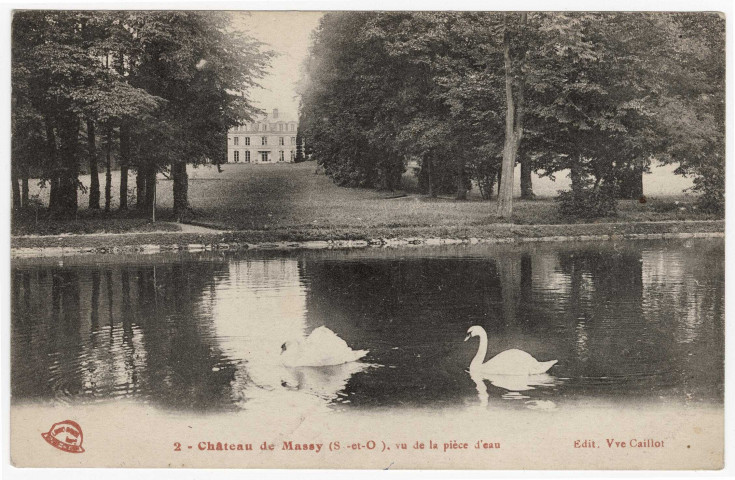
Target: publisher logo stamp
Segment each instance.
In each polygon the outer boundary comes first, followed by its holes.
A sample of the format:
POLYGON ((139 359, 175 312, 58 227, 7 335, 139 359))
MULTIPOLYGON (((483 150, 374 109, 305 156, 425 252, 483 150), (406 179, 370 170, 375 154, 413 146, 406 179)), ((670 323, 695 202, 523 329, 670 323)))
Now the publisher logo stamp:
POLYGON ((53 424, 48 432, 42 433, 42 437, 51 445, 60 450, 70 453, 82 453, 86 450, 82 447, 83 437, 82 428, 75 422, 70 420, 66 420, 53 424))

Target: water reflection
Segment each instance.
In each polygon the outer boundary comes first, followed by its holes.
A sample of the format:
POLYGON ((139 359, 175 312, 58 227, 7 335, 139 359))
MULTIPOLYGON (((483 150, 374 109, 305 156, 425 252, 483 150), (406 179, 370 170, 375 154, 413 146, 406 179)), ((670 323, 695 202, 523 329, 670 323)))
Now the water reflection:
POLYGON ((45 261, 16 261, 12 269, 11 384, 14 399, 50 399, 63 402, 94 401, 125 397, 181 409, 277 408, 296 415, 312 409, 407 405, 438 406, 499 403, 521 397, 529 408, 546 408, 565 401, 589 397, 721 402, 723 389, 724 249, 722 241, 701 240, 684 242, 625 242, 605 244, 415 249, 269 254, 140 257, 99 265, 69 259, 64 266, 45 261), (475 350, 462 342, 468 326, 478 324, 488 332, 490 353, 516 347, 540 358, 558 358, 551 377, 535 379, 472 378, 465 372, 475 350), (365 362, 325 368, 286 368, 279 364, 280 345, 289 338, 301 338, 324 324, 354 348, 371 350, 365 362))
MULTIPOLYGON (((524 392, 541 387, 552 387, 560 384, 559 380, 547 373, 531 375, 505 375, 483 374, 473 371, 469 373, 470 377, 475 384, 478 395, 478 399, 481 406, 486 406, 489 404, 490 394, 487 387, 486 381, 501 390, 500 397, 506 399, 524 399, 531 398, 519 392, 524 392)), ((554 402, 546 401, 547 405, 554 402)))
POLYGON ((325 407, 331 402, 337 401, 351 376, 367 367, 363 362, 317 368, 287 368, 280 363, 281 345, 287 340, 305 338, 308 328, 320 326, 319 321, 307 326, 306 315, 306 290, 301 280, 299 263, 291 259, 281 258, 274 260, 243 260, 230 262, 227 274, 216 279, 206 302, 209 306, 215 334, 223 351, 231 358, 238 359, 240 367, 235 371, 232 384, 233 400, 240 405, 268 405, 272 408, 286 407, 291 414, 306 409, 325 407))

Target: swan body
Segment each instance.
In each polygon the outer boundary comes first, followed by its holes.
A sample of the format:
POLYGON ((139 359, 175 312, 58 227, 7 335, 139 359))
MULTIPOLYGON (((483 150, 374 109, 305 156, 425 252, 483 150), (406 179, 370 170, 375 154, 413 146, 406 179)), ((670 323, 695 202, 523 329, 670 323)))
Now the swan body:
POLYGON ((367 354, 369 350, 352 350, 346 342, 325 326, 317 327, 306 339, 286 342, 282 345, 281 361, 286 367, 314 367, 338 365, 359 360, 367 354))
POLYGON ((471 326, 465 341, 474 336, 478 336, 480 340, 479 348, 477 353, 471 362, 469 368, 470 372, 480 373, 487 375, 536 375, 544 373, 557 363, 557 360, 553 360, 544 362, 540 362, 526 352, 516 349, 512 349, 504 351, 495 356, 486 362, 483 362, 487 352, 488 341, 486 332, 481 326, 471 326))

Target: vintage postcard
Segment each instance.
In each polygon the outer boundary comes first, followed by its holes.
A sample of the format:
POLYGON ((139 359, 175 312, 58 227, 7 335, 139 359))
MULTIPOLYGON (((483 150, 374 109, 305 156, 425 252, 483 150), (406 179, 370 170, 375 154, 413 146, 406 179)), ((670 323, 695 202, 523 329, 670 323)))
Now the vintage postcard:
POLYGON ((19 9, 12 12, 11 191, 9 347, 10 461, 13 467, 77 467, 574 470, 719 470, 725 466, 725 269, 726 13, 714 11, 660 12, 540 11, 378 11, 80 10, 19 9))

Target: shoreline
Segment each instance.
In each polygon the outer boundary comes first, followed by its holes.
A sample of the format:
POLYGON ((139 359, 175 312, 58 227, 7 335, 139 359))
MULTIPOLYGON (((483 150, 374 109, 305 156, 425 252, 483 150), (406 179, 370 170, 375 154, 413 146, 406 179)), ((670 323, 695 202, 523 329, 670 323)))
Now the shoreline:
POLYGON ((229 231, 217 230, 193 232, 179 231, 78 234, 43 236, 11 236, 11 258, 58 257, 103 254, 152 254, 177 251, 193 252, 214 251, 340 249, 390 247, 546 242, 599 241, 643 239, 724 238, 725 225, 723 220, 610 223, 549 224, 545 225, 497 224, 467 227, 381 227, 361 229, 335 229, 229 231))

